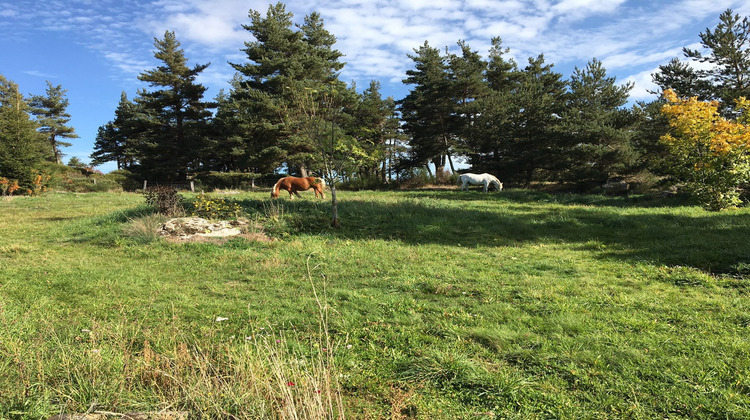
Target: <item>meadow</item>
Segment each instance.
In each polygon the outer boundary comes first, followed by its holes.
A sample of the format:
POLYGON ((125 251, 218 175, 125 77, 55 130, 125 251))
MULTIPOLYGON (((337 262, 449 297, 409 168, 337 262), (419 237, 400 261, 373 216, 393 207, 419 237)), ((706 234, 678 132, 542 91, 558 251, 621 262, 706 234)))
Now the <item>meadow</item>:
POLYGON ((435 419, 480 418, 535 419, 706 418, 741 419, 750 417, 750 209, 709 213, 678 198, 551 194, 517 189, 493 193, 421 190, 378 192, 339 191, 341 229, 330 228, 330 201, 316 201, 308 191, 303 200, 269 200, 267 190, 222 196, 240 204, 250 221, 249 235, 224 241, 170 242, 147 231, 162 220, 134 193, 57 193, 0 201, 0 418, 43 418, 62 413, 184 412, 195 418, 346 418, 435 419))

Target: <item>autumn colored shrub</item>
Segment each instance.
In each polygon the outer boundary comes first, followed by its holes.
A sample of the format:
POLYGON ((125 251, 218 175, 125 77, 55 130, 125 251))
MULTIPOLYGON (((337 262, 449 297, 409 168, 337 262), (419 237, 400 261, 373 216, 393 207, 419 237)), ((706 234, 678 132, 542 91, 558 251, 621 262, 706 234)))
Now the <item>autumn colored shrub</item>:
POLYGON ((154 187, 150 187, 143 192, 147 204, 156 208, 158 213, 168 216, 174 216, 183 212, 182 202, 183 198, 174 188, 167 186, 156 186, 154 187))
POLYGON ((666 146, 670 156, 668 164, 673 172, 680 180, 685 182, 688 190, 706 209, 717 211, 738 205, 740 201, 740 186, 750 180, 750 109, 750 102, 741 97, 737 102, 737 108, 741 114, 736 120, 729 120, 719 114, 717 101, 703 102, 694 97, 686 99, 678 97, 674 91, 668 90, 663 93, 667 102, 662 108, 662 113, 668 117, 671 131, 660 139, 666 146))
POLYGON ((32 196, 37 196, 48 189, 47 187, 49 182, 51 178, 50 175, 42 174, 35 174, 32 178, 31 184, 31 188, 26 191, 32 196))
POLYGON ((10 180, 4 177, 0 177, 0 191, 2 192, 2 196, 12 196, 14 192, 18 190, 20 187, 17 180, 10 180))

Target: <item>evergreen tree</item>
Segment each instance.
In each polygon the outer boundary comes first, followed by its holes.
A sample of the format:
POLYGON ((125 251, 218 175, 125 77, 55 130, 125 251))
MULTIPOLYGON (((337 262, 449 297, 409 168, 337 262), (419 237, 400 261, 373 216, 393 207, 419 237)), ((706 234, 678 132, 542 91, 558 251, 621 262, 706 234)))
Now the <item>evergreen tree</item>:
POLYGON ((533 180, 544 179, 549 175, 542 172, 556 169, 564 150, 559 131, 560 119, 565 106, 565 93, 566 83, 560 74, 552 71, 552 64, 546 64, 542 54, 535 58, 529 58, 529 62, 520 75, 518 87, 514 90, 512 98, 519 111, 511 120, 511 138, 504 153, 503 159, 508 179, 518 181, 527 188, 533 180))
POLYGON ((312 13, 304 18, 304 23, 295 30, 292 23, 293 14, 288 12, 282 2, 269 7, 265 17, 252 9, 249 14, 251 24, 242 26, 253 35, 255 42, 246 42, 243 50, 246 54, 249 62, 240 64, 230 63, 241 75, 241 81, 231 93, 232 100, 240 107, 248 110, 241 115, 243 122, 237 125, 242 132, 238 134, 246 139, 248 148, 257 162, 264 162, 264 169, 272 169, 285 162, 289 168, 297 168, 302 175, 306 175, 309 168, 319 169, 321 162, 309 139, 295 131, 297 125, 285 123, 291 115, 299 115, 298 110, 293 110, 299 103, 295 98, 301 97, 305 89, 320 90, 329 84, 338 82, 338 72, 345 64, 338 61, 343 54, 332 48, 337 39, 324 28, 322 19, 318 13, 312 13))
POLYGON ((615 77, 608 77, 601 61, 594 59, 583 70, 576 67, 569 82, 570 92, 564 113, 561 129, 568 138, 565 156, 567 157, 562 178, 579 183, 592 183, 596 186, 606 182, 608 178, 625 175, 634 165, 636 158, 631 142, 632 132, 630 125, 629 113, 623 107, 627 102, 633 83, 617 86, 615 77))
MULTIPOLYGON (((245 146, 246 142, 240 134, 242 131, 240 127, 242 120, 240 116, 243 111, 235 102, 230 95, 222 89, 215 99, 217 106, 216 114, 211 123, 211 132, 207 140, 204 163, 205 169, 222 172, 227 171, 236 171, 257 172, 257 166, 253 162, 245 146)), ((234 86, 237 81, 232 81, 234 86)))
POLYGON ((30 100, 31 112, 36 118, 40 126, 39 130, 47 137, 55 162, 62 163, 62 156, 61 147, 68 147, 72 144, 61 139, 72 139, 80 137, 75 132, 75 128, 66 126, 72 117, 66 111, 70 101, 65 96, 66 90, 62 89, 61 85, 54 86, 47 80, 46 96, 36 95, 32 96, 30 100))
POLYGON ((669 122, 667 118, 661 111, 665 101, 661 99, 649 102, 637 102, 630 111, 633 117, 632 137, 632 144, 639 157, 636 170, 641 171, 646 171, 657 176, 664 176, 669 174, 667 162, 668 153, 664 143, 659 139, 669 131, 669 122))
POLYGON ((489 94, 489 87, 484 75, 488 65, 476 51, 472 51, 468 44, 459 40, 458 45, 461 51, 461 55, 452 54, 448 55, 449 74, 453 101, 455 105, 453 120, 454 124, 449 153, 446 154, 452 173, 456 173, 450 153, 465 155, 469 150, 468 145, 472 143, 473 128, 482 112, 479 106, 483 97, 489 94))
POLYGON ((674 57, 668 64, 659 66, 659 72, 652 74, 652 81, 663 91, 671 89, 679 95, 683 97, 697 97, 701 100, 710 100, 715 96, 710 81, 702 77, 697 70, 693 68, 687 63, 685 63, 674 57))
POLYGON ((701 44, 707 51, 704 55, 701 51, 684 48, 683 51, 686 56, 700 62, 707 62, 714 65, 713 69, 698 71, 699 75, 704 76, 713 84, 714 96, 722 101, 724 108, 731 110, 736 99, 743 96, 750 97, 750 21, 747 16, 741 19, 739 15, 728 9, 719 16, 720 22, 714 30, 707 29, 700 34, 701 44))
POLYGON ((521 111, 513 96, 518 89, 522 74, 518 69, 514 60, 504 58, 509 52, 508 48, 503 48, 501 39, 497 37, 492 39, 492 46, 489 53, 485 78, 487 85, 487 92, 477 100, 476 105, 480 112, 475 121, 470 127, 471 134, 468 138, 468 157, 474 172, 489 172, 497 175, 504 179, 511 179, 512 175, 508 173, 506 162, 509 158, 513 142, 513 122, 515 118, 521 111))
POLYGON ((362 92, 356 106, 351 112, 353 118, 349 131, 356 138, 367 157, 364 161, 360 162, 357 172, 359 177, 371 180, 379 179, 383 183, 387 182, 387 167, 389 140, 395 137, 398 126, 395 107, 395 101, 391 98, 382 99, 380 92, 380 83, 372 80, 369 87, 362 92))
POLYGON ((139 106, 128 99, 126 93, 122 92, 121 97, 115 112, 115 119, 100 127, 99 127, 91 158, 94 166, 113 161, 117 163, 117 169, 128 169, 139 161, 137 154, 140 136, 145 136, 148 130, 148 124, 144 121, 144 117, 139 110, 139 106))
POLYGON ((144 175, 158 179, 169 180, 185 179, 187 175, 201 168, 205 139, 208 133, 208 120, 211 116, 211 109, 216 105, 202 100, 207 89, 203 86, 195 83, 195 79, 209 64, 199 65, 189 68, 183 51, 173 32, 166 31, 163 39, 155 39, 155 57, 164 63, 155 69, 139 74, 139 79, 158 89, 151 91, 141 91, 136 99, 136 103, 142 108, 146 117, 142 121, 148 123, 147 130, 139 135, 137 154, 140 160, 138 169, 144 175))
POLYGON ((422 46, 414 50, 416 54, 408 56, 414 61, 415 68, 407 71, 403 83, 415 86, 399 103, 403 122, 403 130, 410 138, 410 166, 425 166, 429 163, 433 163, 436 169, 436 175, 442 174, 445 166, 446 156, 450 153, 456 126, 456 110, 448 66, 445 59, 438 50, 425 42, 422 46))
POLYGON ((38 130, 38 123, 31 118, 29 105, 19 90, 18 85, 8 80, 0 74, 0 176, 17 180, 22 187, 27 188, 31 186, 33 172, 39 164, 52 155, 46 144, 45 138, 38 130))

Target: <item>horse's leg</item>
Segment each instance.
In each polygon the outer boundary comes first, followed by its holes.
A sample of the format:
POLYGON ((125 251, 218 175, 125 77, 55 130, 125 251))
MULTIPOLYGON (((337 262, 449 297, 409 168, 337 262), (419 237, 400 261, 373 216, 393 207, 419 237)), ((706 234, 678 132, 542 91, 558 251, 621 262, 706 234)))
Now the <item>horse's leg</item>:
POLYGON ((299 198, 302 198, 300 194, 299 194, 297 190, 292 190, 295 195, 299 198))
POLYGON ((483 192, 488 192, 488 183, 485 179, 485 181, 483 181, 483 192))

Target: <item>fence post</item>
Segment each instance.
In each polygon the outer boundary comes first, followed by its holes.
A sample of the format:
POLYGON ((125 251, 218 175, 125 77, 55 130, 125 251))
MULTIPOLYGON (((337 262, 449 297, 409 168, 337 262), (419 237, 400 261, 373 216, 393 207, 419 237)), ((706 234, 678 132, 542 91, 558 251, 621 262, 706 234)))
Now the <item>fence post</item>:
POLYGON ((143 190, 145 191, 147 188, 147 180, 144 180, 143 185, 143 190))
POLYGON ((194 186, 194 182, 192 179, 190 182, 190 188, 191 192, 195 192, 194 186))

